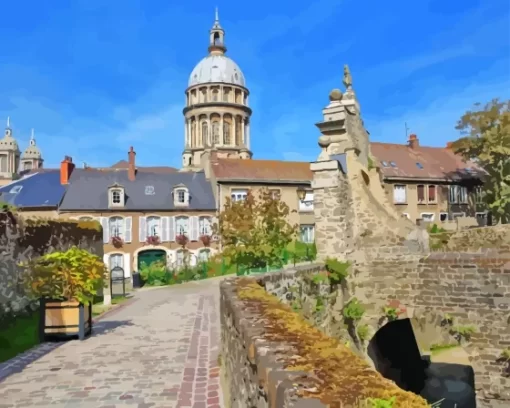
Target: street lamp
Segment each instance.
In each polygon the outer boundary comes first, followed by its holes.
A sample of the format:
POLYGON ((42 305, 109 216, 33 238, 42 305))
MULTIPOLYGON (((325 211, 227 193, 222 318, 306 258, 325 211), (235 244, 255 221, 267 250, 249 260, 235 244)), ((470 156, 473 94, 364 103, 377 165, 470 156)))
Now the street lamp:
POLYGON ((304 188, 300 187, 297 190, 297 195, 300 201, 304 201, 306 197, 306 190, 304 188))

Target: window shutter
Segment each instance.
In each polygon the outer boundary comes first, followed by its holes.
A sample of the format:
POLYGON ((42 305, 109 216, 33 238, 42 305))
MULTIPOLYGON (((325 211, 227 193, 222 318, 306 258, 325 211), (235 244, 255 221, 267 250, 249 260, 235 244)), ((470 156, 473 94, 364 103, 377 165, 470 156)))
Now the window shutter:
POLYGON ((190 236, 190 240, 193 241, 198 241, 199 231, 199 217, 197 216, 192 216, 190 219, 191 229, 190 236))
POLYGON ((174 216, 170 216, 169 218, 168 216, 169 221, 168 232, 168 241, 173 242, 171 241, 175 241, 175 218, 174 216))
POLYGON ((145 242, 147 237, 147 228, 146 217, 141 216, 140 218, 139 216, 139 241, 141 242, 145 242))
POLYGON ((104 217, 100 217, 100 222, 103 229, 103 241, 104 243, 108 243, 109 241, 109 235, 108 222, 108 218, 104 217))
MULTIPOLYGON (((109 255, 105 254, 104 253, 103 258, 104 263, 108 269, 109 270, 111 269, 109 260, 109 258, 110 260, 109 255)), ((101 218, 103 218, 102 216, 101 218)))
POLYGON ((132 239, 132 217, 125 217, 124 221, 125 223, 125 241, 126 243, 130 243, 132 239))
POLYGON ((166 217, 166 216, 161 218, 161 241, 164 242, 168 242, 169 240, 169 218, 171 217, 166 217))
POLYGON ((123 261, 124 277, 129 278, 131 275, 130 253, 125 253, 124 255, 123 253, 123 261))

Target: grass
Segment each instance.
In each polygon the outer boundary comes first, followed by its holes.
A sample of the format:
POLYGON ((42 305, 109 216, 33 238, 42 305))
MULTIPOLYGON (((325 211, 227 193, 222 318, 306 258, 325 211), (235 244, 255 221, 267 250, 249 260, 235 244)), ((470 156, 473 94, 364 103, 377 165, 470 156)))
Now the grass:
POLYGON ((19 317, 12 322, 2 326, 0 330, 0 363, 10 359, 23 352, 33 347, 39 343, 38 331, 39 319, 39 312, 35 311, 31 316, 19 317))
POLYGON ((103 305, 103 297, 99 296, 95 297, 92 307, 92 317, 96 317, 110 310, 116 306, 132 298, 129 294, 125 296, 117 296, 112 298, 111 305, 103 305))
POLYGON ((453 349, 453 348, 457 348, 460 346, 457 344, 435 344, 431 346, 430 349, 432 355, 436 355, 446 350, 453 349))

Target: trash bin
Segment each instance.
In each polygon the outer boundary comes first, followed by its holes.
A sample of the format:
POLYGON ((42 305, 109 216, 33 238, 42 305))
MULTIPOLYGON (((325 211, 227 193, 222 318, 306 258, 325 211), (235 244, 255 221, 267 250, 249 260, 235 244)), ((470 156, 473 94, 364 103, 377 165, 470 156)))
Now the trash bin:
POLYGON ((136 272, 134 272, 132 277, 133 283, 133 288, 139 288, 143 287, 143 282, 140 273, 136 272))

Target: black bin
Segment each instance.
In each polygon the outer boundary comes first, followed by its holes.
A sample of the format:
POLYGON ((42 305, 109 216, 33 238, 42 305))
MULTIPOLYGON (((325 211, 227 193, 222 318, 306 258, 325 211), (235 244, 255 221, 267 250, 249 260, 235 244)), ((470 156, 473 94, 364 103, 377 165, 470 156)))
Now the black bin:
POLYGON ((133 288, 139 288, 143 287, 143 282, 140 273, 136 272, 132 275, 133 288))

